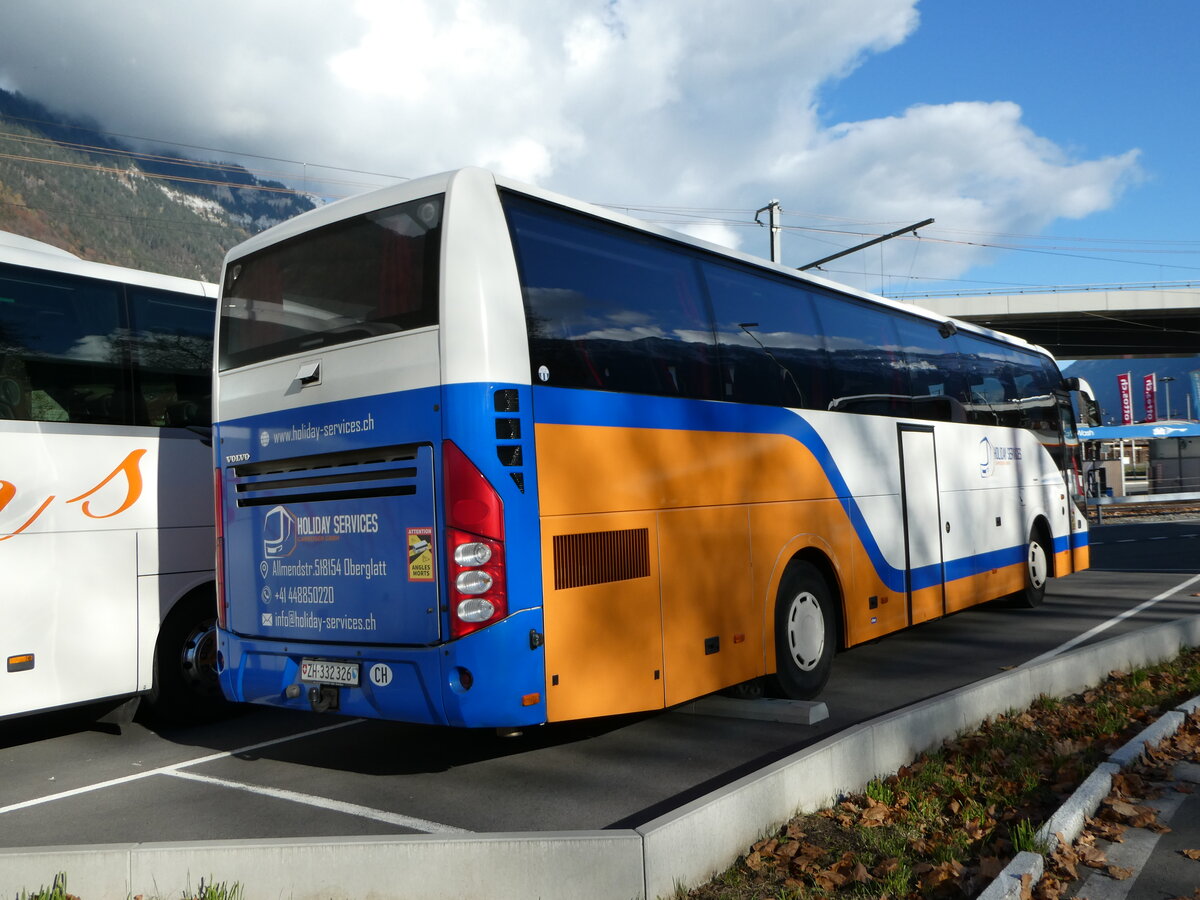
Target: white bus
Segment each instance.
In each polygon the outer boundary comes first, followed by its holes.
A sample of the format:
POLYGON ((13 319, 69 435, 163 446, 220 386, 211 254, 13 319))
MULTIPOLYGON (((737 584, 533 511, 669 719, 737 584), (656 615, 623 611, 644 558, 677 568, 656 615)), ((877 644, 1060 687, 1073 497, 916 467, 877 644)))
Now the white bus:
POLYGON ((762 677, 790 697, 814 696, 825 685, 835 652, 1008 594, 1037 605, 1048 580, 1088 566, 1087 524, 1077 504, 1070 388, 1050 355, 1024 341, 859 292, 471 168, 383 189, 299 216, 230 250, 223 274, 215 425, 223 589, 218 607, 218 677, 233 700, 409 721, 502 728, 656 709, 762 677))
POLYGON ((214 668, 214 584, 211 446, 211 353, 215 285, 90 262, 40 242, 0 232, 0 609, 3 670, 0 674, 0 719, 101 701, 124 717, 143 699, 163 718, 180 720, 216 709, 220 701, 214 668))

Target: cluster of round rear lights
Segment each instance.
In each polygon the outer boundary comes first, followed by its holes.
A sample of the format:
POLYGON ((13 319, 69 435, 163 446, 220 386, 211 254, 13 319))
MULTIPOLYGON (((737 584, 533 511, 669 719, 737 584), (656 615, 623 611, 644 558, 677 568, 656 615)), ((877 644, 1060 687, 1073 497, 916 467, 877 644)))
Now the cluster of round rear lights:
POLYGON ((487 543, 476 541, 457 545, 454 551, 454 560, 456 565, 463 568, 455 578, 455 587, 459 594, 468 595, 457 604, 456 615, 462 622, 481 623, 489 620, 496 614, 496 605, 483 594, 493 589, 495 580, 489 572, 481 568, 492 560, 493 552, 487 543))

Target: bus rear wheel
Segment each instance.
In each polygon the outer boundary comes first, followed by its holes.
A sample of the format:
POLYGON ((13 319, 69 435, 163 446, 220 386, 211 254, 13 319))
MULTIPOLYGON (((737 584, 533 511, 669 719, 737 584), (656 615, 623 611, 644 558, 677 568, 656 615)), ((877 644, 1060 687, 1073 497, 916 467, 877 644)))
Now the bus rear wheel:
POLYGON ((153 687, 145 699, 144 706, 151 717, 157 721, 173 724, 211 720, 230 709, 219 687, 216 669, 216 641, 215 598, 210 592, 200 592, 184 599, 169 613, 161 628, 155 650, 153 687))
POLYGON ((1030 534, 1025 553, 1024 578, 1025 582, 1023 589, 1016 594, 1016 599, 1021 606, 1028 608, 1040 607, 1044 599, 1046 585, 1050 572, 1050 560, 1048 546, 1041 529, 1035 527, 1030 534))
POLYGON ((775 612, 776 682, 782 694, 793 699, 810 699, 818 695, 828 680, 836 647, 836 628, 837 616, 833 593, 823 575, 810 563, 794 562, 788 568, 781 582, 775 612))

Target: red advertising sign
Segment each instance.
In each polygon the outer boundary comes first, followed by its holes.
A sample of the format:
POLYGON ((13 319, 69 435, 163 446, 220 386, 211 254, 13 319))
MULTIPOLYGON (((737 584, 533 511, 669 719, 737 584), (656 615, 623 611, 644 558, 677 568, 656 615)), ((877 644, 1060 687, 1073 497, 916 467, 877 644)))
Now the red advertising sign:
POLYGON ((1156 409, 1156 385, 1157 383, 1155 374, 1149 374, 1144 376, 1143 383, 1143 389, 1145 412, 1145 422, 1154 422, 1157 420, 1156 409))
POLYGON ((1126 372, 1117 376, 1121 410, 1121 425, 1129 425, 1133 424, 1133 407, 1131 383, 1131 373, 1126 372))

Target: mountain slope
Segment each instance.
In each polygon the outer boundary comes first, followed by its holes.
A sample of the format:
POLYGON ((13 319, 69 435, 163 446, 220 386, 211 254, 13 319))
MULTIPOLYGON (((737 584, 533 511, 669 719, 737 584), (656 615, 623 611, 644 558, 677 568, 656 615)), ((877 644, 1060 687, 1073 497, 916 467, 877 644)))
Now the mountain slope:
POLYGON ((55 245, 86 259, 192 278, 216 281, 225 250, 255 232, 313 207, 313 202, 277 183, 259 181, 240 166, 191 160, 175 153, 168 156, 142 154, 99 132, 94 125, 66 119, 21 96, 0 90, 0 229, 55 245))

